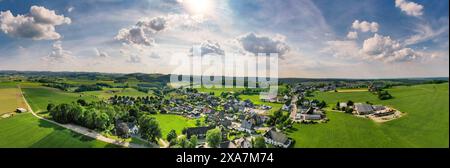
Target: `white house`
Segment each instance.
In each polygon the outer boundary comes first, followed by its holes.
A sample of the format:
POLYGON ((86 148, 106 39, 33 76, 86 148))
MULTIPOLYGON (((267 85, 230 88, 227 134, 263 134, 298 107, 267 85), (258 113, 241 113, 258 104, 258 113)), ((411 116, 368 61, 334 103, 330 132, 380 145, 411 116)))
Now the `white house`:
POLYGON ((291 144, 292 141, 284 134, 280 132, 278 132, 274 130, 270 130, 264 134, 264 139, 266 143, 271 144, 275 146, 286 148, 288 148, 291 144))

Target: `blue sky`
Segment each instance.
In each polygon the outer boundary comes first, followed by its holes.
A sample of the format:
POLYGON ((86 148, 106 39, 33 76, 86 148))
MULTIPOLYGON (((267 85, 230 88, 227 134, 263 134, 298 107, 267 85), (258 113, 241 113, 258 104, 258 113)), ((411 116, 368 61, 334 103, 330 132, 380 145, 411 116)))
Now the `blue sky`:
POLYGON ((279 75, 283 77, 321 77, 372 78, 397 77, 448 76, 449 27, 448 0, 347 0, 343 1, 329 0, 195 0, 88 0, 80 1, 60 0, 56 1, 14 0, 0 0, 0 70, 31 70, 74 71, 168 73, 172 73, 175 67, 171 63, 174 57, 189 57, 193 45, 199 45, 210 54, 223 55, 234 53, 249 55, 259 52, 280 52, 279 75))

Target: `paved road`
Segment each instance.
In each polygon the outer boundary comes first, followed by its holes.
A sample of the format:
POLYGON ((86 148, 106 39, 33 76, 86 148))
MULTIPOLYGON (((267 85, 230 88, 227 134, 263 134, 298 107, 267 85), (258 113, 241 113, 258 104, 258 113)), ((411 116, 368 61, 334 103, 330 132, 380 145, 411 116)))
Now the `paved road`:
POLYGON ((86 136, 105 142, 113 144, 124 147, 135 148, 147 148, 146 146, 122 141, 116 140, 106 137, 95 131, 87 128, 76 125, 70 124, 62 124, 55 122, 55 121, 44 118, 36 114, 32 109, 23 95, 22 89, 19 85, 18 87, 21 93, 25 103, 28 109, 32 114, 34 116, 42 120, 44 120, 60 126, 86 136))
POLYGON ((296 105, 298 100, 298 96, 297 94, 292 96, 291 105, 292 108, 291 109, 290 116, 292 121, 295 121, 295 119, 297 112, 297 105, 296 105))

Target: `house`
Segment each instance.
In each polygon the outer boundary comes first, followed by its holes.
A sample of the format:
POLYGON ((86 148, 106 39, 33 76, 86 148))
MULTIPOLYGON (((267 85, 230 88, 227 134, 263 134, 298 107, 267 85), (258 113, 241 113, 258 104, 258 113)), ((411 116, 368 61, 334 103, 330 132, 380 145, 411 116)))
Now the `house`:
POLYGON ((295 119, 298 120, 321 120, 322 118, 323 117, 319 114, 310 114, 301 113, 297 114, 297 115, 295 119))
POLYGON ((283 103, 282 110, 289 111, 291 106, 292 105, 288 105, 284 104, 283 103))
POLYGON ((339 108, 342 109, 343 108, 347 108, 347 103, 345 102, 340 102, 339 104, 339 108))
POLYGON ((386 109, 386 107, 381 105, 372 105, 373 110, 376 111, 381 111, 386 109))
POLYGON ((252 123, 250 121, 246 120, 242 120, 241 125, 238 129, 239 131, 243 131, 248 133, 252 133, 253 131, 253 127, 254 127, 252 123))
POLYGON ((192 136, 195 135, 199 138, 205 138, 206 136, 207 131, 211 129, 213 129, 213 127, 191 127, 186 129, 186 135, 188 139, 192 136))
POLYGON ((237 148, 252 148, 252 146, 251 142, 247 139, 243 137, 240 138, 235 140, 234 139, 234 144, 235 144, 237 148))
POLYGON ((292 141, 284 134, 280 132, 274 131, 276 130, 271 129, 263 135, 264 139, 266 143, 271 144, 275 146, 286 148, 288 148, 291 144, 292 141))
POLYGON ((24 108, 17 108, 16 111, 18 113, 23 113, 28 111, 24 108))
POLYGON ((365 115, 370 114, 374 112, 374 110, 372 106, 368 104, 358 103, 357 103, 353 106, 355 106, 355 110, 358 115, 365 115))

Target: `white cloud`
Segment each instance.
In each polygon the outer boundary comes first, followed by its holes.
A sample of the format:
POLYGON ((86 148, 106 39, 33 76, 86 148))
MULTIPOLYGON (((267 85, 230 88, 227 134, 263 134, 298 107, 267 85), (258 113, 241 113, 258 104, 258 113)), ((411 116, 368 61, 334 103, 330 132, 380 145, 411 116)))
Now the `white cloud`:
POLYGON ((413 50, 414 49, 404 47, 397 41, 393 40, 388 36, 384 36, 376 34, 374 36, 365 40, 362 47, 361 52, 365 54, 370 59, 381 60, 385 62, 406 62, 415 60, 422 56, 422 54, 413 50))
POLYGON ((348 31, 347 37, 348 39, 352 39, 353 40, 358 38, 358 33, 355 31, 350 31, 349 33, 348 31))
POLYGON ((71 6, 67 8, 67 12, 71 13, 75 8, 76 7, 71 6))
POLYGON ((36 40, 50 40, 58 39, 62 36, 55 31, 55 26, 71 23, 71 19, 62 15, 57 15, 54 10, 49 10, 43 7, 37 6, 32 6, 30 9, 30 13, 26 15, 20 15, 14 16, 9 10, 4 12, 0 12, 0 30, 4 33, 12 37, 29 38, 36 40))
POLYGON ((107 53, 103 51, 101 51, 97 48, 93 49, 95 50, 96 56, 101 58, 105 58, 109 57, 108 53, 107 53))
POLYGON ((248 34, 241 36, 237 38, 238 41, 241 45, 244 50, 254 54, 263 53, 268 54, 272 53, 276 53, 281 57, 290 51, 290 48, 285 41, 286 37, 282 35, 278 35, 274 37, 264 36, 260 36, 253 33, 248 33, 248 34))
POLYGON ((449 30, 448 21, 447 19, 446 23, 441 24, 443 25, 443 26, 437 29, 433 29, 429 24, 418 24, 416 29, 414 29, 415 34, 409 37, 404 41, 405 45, 411 45, 419 43, 433 39, 440 36, 445 33, 448 33, 449 30))
POLYGON ((156 44, 154 39, 157 34, 163 31, 168 30, 180 29, 185 30, 195 30, 199 29, 199 25, 204 21, 203 18, 200 18, 187 15, 177 14, 170 14, 170 15, 151 18, 144 18, 139 21, 133 26, 130 28, 124 28, 119 31, 115 38, 117 40, 125 42, 129 44, 135 44, 147 46, 153 46, 156 44))
POLYGON ((131 28, 127 28, 121 29, 117 35, 116 35, 115 39, 121 41, 125 42, 129 44, 135 44, 149 46, 153 46, 155 42, 153 38, 152 37, 151 38, 149 33, 146 33, 143 27, 135 27, 131 28))
POLYGON ((63 49, 61 41, 56 41, 52 46, 52 50, 50 54, 42 58, 45 61, 49 63, 60 63, 69 62, 73 60, 72 52, 71 52, 67 50, 63 49))
POLYGON ((135 55, 131 55, 131 57, 130 55, 127 61, 127 62, 135 64, 139 63, 143 62, 142 61, 141 57, 135 55))
POLYGON ((326 43, 326 47, 320 51, 323 53, 330 54, 334 57, 339 58, 356 58, 360 57, 359 53, 359 49, 360 50, 358 45, 355 41, 351 40, 346 41, 342 41, 336 40, 338 41, 327 41, 326 43))
POLYGON ((201 56, 208 55, 225 55, 225 51, 223 50, 218 42, 214 42, 210 40, 203 41, 200 45, 192 47, 189 52, 190 52, 190 56, 192 56, 195 54, 200 54, 201 56), (194 53, 194 49, 199 50, 194 53))
POLYGON ((373 32, 377 32, 379 28, 379 24, 376 22, 371 22, 355 20, 352 24, 352 28, 356 30, 363 31, 361 32, 366 32, 370 31, 373 32))
POLYGON ((413 16, 419 16, 423 15, 423 6, 419 4, 413 2, 409 2, 405 0, 395 0, 395 6, 401 9, 401 11, 402 11, 408 15, 413 16))

